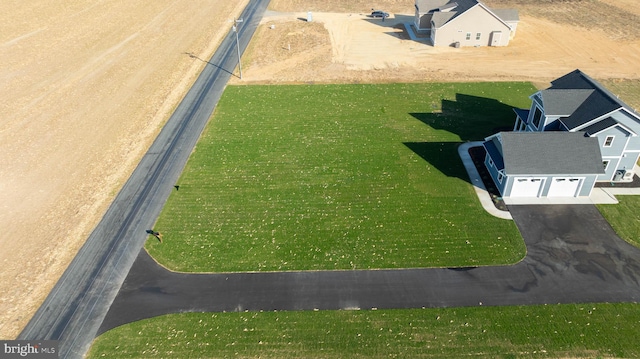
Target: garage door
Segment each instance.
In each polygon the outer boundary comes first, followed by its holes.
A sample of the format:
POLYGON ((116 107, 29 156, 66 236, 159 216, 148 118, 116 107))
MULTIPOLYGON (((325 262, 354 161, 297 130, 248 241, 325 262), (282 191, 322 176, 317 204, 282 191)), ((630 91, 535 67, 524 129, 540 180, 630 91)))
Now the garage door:
POLYGON ((562 177, 554 177, 551 181, 548 196, 551 197, 573 197, 577 196, 578 190, 584 178, 562 177))
POLYGON ((513 185, 511 192, 511 197, 537 197, 544 182, 544 178, 522 177, 515 177, 513 185))

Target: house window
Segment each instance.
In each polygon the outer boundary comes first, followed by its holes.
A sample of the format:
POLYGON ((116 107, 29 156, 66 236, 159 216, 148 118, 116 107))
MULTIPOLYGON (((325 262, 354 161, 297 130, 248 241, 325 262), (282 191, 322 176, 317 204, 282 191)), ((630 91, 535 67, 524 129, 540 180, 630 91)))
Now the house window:
POLYGON ((612 145, 613 139, 614 141, 614 136, 607 136, 604 143, 604 147, 611 147, 612 145))
POLYGON ((499 183, 502 183, 504 177, 502 173, 498 173, 498 174, 497 178, 499 183))
POLYGON ((476 35, 476 40, 480 40, 481 36, 481 33, 478 32, 476 35))
POLYGON ((490 157, 488 162, 490 167, 494 167, 494 163, 492 159, 490 157))
POLYGON ((471 36, 471 34, 472 33, 468 32, 466 34, 466 40, 470 40, 471 36))
POLYGON ((537 128, 535 129, 539 129, 542 116, 542 112, 541 111, 537 106, 534 113, 533 121, 533 125, 537 128))
POLYGON ((602 162, 603 168, 605 171, 605 173, 609 164, 610 160, 603 160, 602 162))

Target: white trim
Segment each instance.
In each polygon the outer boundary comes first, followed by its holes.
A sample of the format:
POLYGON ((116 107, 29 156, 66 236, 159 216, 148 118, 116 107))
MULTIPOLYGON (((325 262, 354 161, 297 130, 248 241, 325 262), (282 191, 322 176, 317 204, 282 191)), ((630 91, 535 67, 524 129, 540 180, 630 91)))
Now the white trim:
MULTIPOLYGON (((622 106, 614 110, 599 117, 593 119, 589 121, 584 124, 577 127, 572 130, 571 131, 571 132, 580 131, 587 127, 588 127, 606 118, 607 117, 612 117, 611 114, 621 110, 627 110, 622 106)), ((619 126, 621 126, 624 130, 628 132, 633 136, 637 136, 637 134, 631 129, 614 118, 619 126)), ((606 129, 611 128, 610 126, 606 129)), ((613 127, 616 125, 612 126, 613 127)))
POLYGON ((615 140, 615 135, 607 135, 605 138, 603 143, 603 147, 610 148, 615 140), (607 143, 609 140, 610 138, 611 140, 607 145, 607 143))
POLYGON ((597 132, 592 133, 590 136, 595 136, 605 131, 618 126, 622 128, 622 129, 630 134, 631 135, 627 137, 635 137, 637 136, 634 131, 633 131, 628 127, 625 125, 621 123, 616 120, 616 124, 613 125, 609 127, 603 129, 597 132))
MULTIPOLYGON (((514 29, 505 21, 498 16, 486 6, 483 3, 479 2, 478 1, 478 5, 479 5, 484 8, 484 9, 498 20, 508 27, 511 31, 512 30, 514 29)), ((515 22, 518 23, 519 21, 515 22)))
POLYGON ((623 110, 633 117, 635 117, 636 120, 640 121, 640 115, 639 117, 637 113, 631 111, 623 106, 623 107, 620 108, 623 110))
POLYGON ((626 138, 626 142, 622 150, 621 156, 624 156, 625 152, 627 152, 626 150, 629 145, 629 142, 631 138, 631 136, 627 136, 626 138))

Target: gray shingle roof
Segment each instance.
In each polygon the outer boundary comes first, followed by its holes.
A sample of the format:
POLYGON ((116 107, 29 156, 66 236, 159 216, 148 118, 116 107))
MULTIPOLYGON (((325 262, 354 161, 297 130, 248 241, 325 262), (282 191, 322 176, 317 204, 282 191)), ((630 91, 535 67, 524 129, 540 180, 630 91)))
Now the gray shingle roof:
POLYGON ((445 5, 451 1, 452 0, 416 0, 415 4, 419 8, 420 12, 427 13, 425 12, 433 11, 445 5))
POLYGON ((506 175, 542 175, 565 174, 599 174, 604 173, 599 145, 597 138, 587 137, 581 132, 573 132, 556 131, 552 132, 501 132, 503 158, 506 175))
POLYGON ((491 9, 491 11, 504 21, 507 22, 515 22, 519 21, 519 15, 518 10, 514 9, 491 9))
POLYGON ((577 128, 596 118, 621 108, 624 108, 640 118, 639 114, 596 81, 591 78, 578 69, 551 82, 553 84, 548 90, 594 90, 573 113, 568 117, 560 120, 570 130, 577 128))
MULTIPOLYGON (((415 3, 421 13, 433 12, 432 20, 436 29, 444 25, 473 7, 481 3, 479 0, 416 0, 415 3)), ((518 21, 519 19, 517 10, 511 9, 489 9, 503 21, 518 21)))
POLYGON ((567 117, 574 113, 579 106, 583 104, 586 99, 595 91, 591 89, 555 89, 552 88, 540 91, 544 108, 545 114, 549 116, 560 116, 567 117))
POLYGON ((433 25, 435 28, 439 28, 445 24, 458 14, 459 13, 455 11, 451 11, 449 12, 434 12, 432 16, 432 21, 433 25))
POLYGON ((605 119, 597 122, 583 129, 583 130, 586 134, 590 136, 595 134, 599 132, 614 126, 618 124, 616 120, 611 117, 608 117, 605 119))

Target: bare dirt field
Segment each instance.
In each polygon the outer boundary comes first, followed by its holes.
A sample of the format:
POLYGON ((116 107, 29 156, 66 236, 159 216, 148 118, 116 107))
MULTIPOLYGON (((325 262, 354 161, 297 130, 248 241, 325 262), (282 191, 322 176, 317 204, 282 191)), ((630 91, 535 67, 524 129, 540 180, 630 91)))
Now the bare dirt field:
POLYGON ((490 6, 519 9, 521 19, 515 37, 507 48, 435 48, 423 41, 410 40, 402 24, 413 22, 412 1, 347 2, 326 1, 272 0, 271 8, 245 56, 244 79, 235 83, 364 82, 396 82, 491 80, 527 80, 543 85, 550 80, 578 68, 598 79, 620 78, 627 79, 640 79, 640 2, 633 0, 503 0, 486 1, 490 6), (367 17, 372 5, 392 12, 392 17, 385 22, 367 17), (313 22, 306 22, 307 9, 312 11, 313 22))
MULTIPOLYGON (((3 0, 0 9, 0 159, 0 339, 14 338, 33 314, 76 253, 203 66, 223 36, 229 31, 229 20, 238 15, 248 0, 165 0, 145 1, 91 0, 3 0)), ((243 59, 244 79, 234 83, 391 82, 492 80, 527 80, 542 84, 577 67, 624 90, 628 80, 640 80, 640 2, 636 0, 489 0, 489 6, 520 8, 521 19, 517 35, 508 48, 434 48, 425 43, 408 39, 401 23, 412 21, 413 0, 273 0, 269 12, 243 59), (394 13, 385 23, 365 17, 372 6, 394 13), (313 11, 313 23, 304 22, 307 11, 313 11)))
POLYGON ((143 1, 95 0, 3 0, 0 7, 0 161, 0 338, 9 339, 15 337, 31 317, 95 226, 121 186, 128 177, 204 64, 200 59, 207 59, 232 25, 226 22, 238 15, 248 1, 204 0, 165 0, 143 1))

